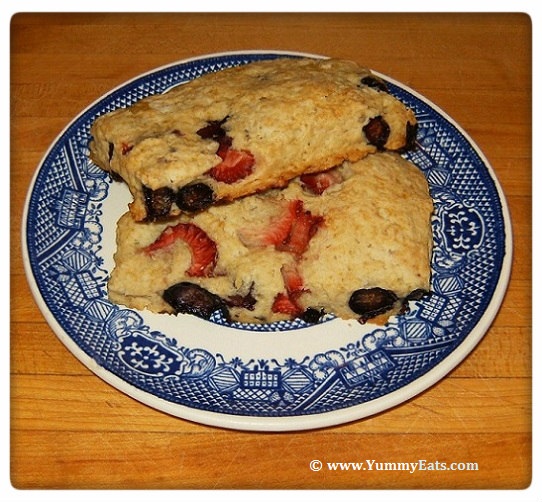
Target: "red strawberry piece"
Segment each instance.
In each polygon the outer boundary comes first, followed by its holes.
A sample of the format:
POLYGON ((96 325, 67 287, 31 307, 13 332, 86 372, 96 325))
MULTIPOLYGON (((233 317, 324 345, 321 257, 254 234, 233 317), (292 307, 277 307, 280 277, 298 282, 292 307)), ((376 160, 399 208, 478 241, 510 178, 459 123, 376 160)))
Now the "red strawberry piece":
POLYGON ((280 215, 262 227, 260 226, 251 227, 242 229, 239 233, 239 237, 243 243, 248 247, 254 247, 277 246, 283 243, 288 237, 294 219, 295 219, 297 207, 301 201, 288 201, 280 215))
POLYGON ((303 280, 295 265, 291 264, 284 264, 281 269, 281 274, 286 288, 286 292, 281 292, 276 295, 272 307, 272 311, 276 313, 281 313, 290 315, 294 317, 301 315, 303 308, 299 305, 298 300, 302 293, 306 291, 303 286, 303 280))
POLYGON ((209 171, 209 175, 217 181, 232 184, 244 178, 252 173, 255 160, 253 156, 250 152, 243 150, 235 150, 221 144, 217 153, 222 158, 222 162, 209 171))
POLYGON ((216 154, 222 159, 221 163, 211 169, 208 174, 217 181, 230 184, 239 181, 252 173, 254 162, 254 157, 249 151, 232 149, 232 138, 227 135, 226 131, 223 126, 229 117, 226 117, 219 121, 209 121, 207 125, 197 131, 197 134, 204 139, 211 139, 219 143, 216 154))
POLYGON ((291 252, 299 257, 306 249, 311 238, 313 237, 323 220, 322 216, 315 216, 309 211, 305 211, 301 200, 294 200, 288 202, 284 210, 279 217, 270 222, 262 228, 258 227, 246 229, 240 232, 239 236, 241 240, 246 246, 253 247, 263 247, 272 245, 279 251, 291 252))
POLYGON ((299 257, 306 250, 310 240, 315 234, 318 228, 323 221, 322 216, 315 216, 309 211, 305 211, 303 208, 303 202, 297 201, 301 203, 297 205, 295 217, 293 221, 287 238, 280 244, 276 246, 277 250, 290 252, 299 257))
POLYGON ((297 304, 293 301, 290 298, 286 293, 277 293, 272 306, 272 311, 275 313, 280 313, 288 315, 295 317, 301 314, 301 310, 297 304))
POLYGON ((304 291, 303 283, 303 279, 297 268, 294 264, 286 264, 281 267, 281 273, 287 292, 289 296, 297 296, 304 291))
POLYGON ((122 155, 126 155, 128 153, 133 149, 134 145, 126 144, 128 143, 123 142, 121 145, 121 151, 122 155))
POLYGON ((301 175, 300 180, 305 188, 317 195, 320 195, 331 186, 342 181, 342 177, 337 169, 333 169, 319 173, 307 174, 301 175))
POLYGON ((179 240, 184 241, 189 247, 191 254, 191 265, 186 271, 187 275, 199 277, 211 275, 216 264, 217 256, 217 247, 215 243, 202 229, 195 225, 190 223, 180 223, 174 226, 167 226, 160 235, 154 242, 143 249, 144 252, 151 255, 161 250, 167 249, 179 240))

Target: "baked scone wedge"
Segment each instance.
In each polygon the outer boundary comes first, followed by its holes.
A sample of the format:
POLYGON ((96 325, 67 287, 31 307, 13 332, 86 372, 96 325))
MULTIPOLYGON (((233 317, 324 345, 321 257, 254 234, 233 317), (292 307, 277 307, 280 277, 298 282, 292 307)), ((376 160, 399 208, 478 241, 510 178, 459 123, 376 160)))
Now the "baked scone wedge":
POLYGON ((113 111, 98 118, 91 127, 90 157, 100 167, 123 179, 134 197, 129 210, 136 221, 148 221, 198 211, 212 205, 269 189, 285 186, 290 180, 304 173, 320 172, 347 161, 355 162, 369 154, 382 150, 398 151, 412 148, 418 126, 414 113, 386 91, 386 85, 368 70, 350 61, 331 59, 279 58, 244 65, 204 75, 163 94, 145 98, 129 107, 113 111))
POLYGON ((433 206, 424 175, 418 168, 397 154, 377 153, 354 163, 347 162, 327 172, 295 178, 285 189, 277 189, 210 208, 192 216, 182 215, 169 222, 137 223, 128 212, 118 222, 116 262, 108 286, 111 301, 133 308, 170 313, 192 314, 208 319, 219 310, 227 320, 247 323, 270 323, 278 320, 299 318, 315 323, 326 314, 362 321, 382 322, 405 309, 409 300, 418 299, 429 291, 432 245, 431 217, 433 206))

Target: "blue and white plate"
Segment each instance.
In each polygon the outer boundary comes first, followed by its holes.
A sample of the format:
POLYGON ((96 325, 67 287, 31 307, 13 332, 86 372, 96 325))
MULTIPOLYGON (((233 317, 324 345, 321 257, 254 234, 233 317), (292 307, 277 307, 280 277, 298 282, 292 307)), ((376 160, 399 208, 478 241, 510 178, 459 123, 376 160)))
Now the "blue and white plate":
POLYGON ((380 412, 409 399, 440 380, 464 359, 485 334, 501 303, 508 281, 511 263, 512 237, 508 210, 500 187, 488 162, 467 134, 447 115, 411 89, 384 76, 392 93, 415 111, 419 122, 418 149, 407 155, 426 175, 435 205, 433 224, 432 295, 414 304, 410 312, 381 328, 333 318, 312 327, 300 321, 260 325, 229 325, 219 318, 208 321, 193 317, 162 315, 130 309, 108 302, 106 285, 114 261, 116 220, 126 211, 130 196, 125 184, 111 182, 107 174, 88 161, 89 127, 98 116, 207 73, 251 61, 307 54, 257 51, 216 54, 183 61, 136 78, 98 100, 72 121, 50 148, 36 172, 28 193, 23 226, 23 250, 27 276, 37 303, 52 328, 69 350, 97 375, 121 391, 154 408, 199 423, 237 429, 270 431, 311 429, 348 422, 380 412))

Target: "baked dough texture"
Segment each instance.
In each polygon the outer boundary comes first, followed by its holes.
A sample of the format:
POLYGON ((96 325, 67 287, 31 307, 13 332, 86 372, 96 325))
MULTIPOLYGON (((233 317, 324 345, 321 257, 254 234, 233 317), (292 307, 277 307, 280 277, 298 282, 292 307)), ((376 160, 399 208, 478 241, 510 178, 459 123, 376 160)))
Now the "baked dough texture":
POLYGON ((90 157, 97 165, 123 179, 129 187, 133 198, 129 211, 136 221, 152 221, 186 212, 195 212, 216 203, 234 200, 246 195, 286 186, 290 180, 302 174, 323 171, 347 161, 354 162, 378 151, 401 151, 413 147, 417 123, 413 112, 386 91, 385 84, 368 70, 352 62, 335 59, 279 58, 273 60, 256 62, 207 74, 174 88, 163 94, 147 97, 129 107, 113 111, 98 118, 91 127, 90 157))
MULTIPOLYGON (((167 222, 136 222, 128 212, 118 222, 115 264, 108 286, 110 300, 131 308, 170 313, 192 313, 208 319, 212 310, 220 310, 228 320, 246 323, 265 323, 300 317, 316 323, 324 314, 332 314, 341 318, 384 322, 390 315, 402 312, 409 300, 430 289, 430 264, 432 249, 431 217, 433 206, 425 176, 416 166, 395 153, 377 153, 355 162, 347 162, 323 174, 295 179, 282 189, 276 189, 209 208, 194 215, 182 214, 167 222), (195 284, 217 301, 208 312, 179 308, 175 298, 179 291, 173 291, 173 303, 165 299, 165 292, 180 284, 189 288, 195 284), (376 292, 387 300, 369 312, 360 312, 357 294, 361 291, 376 292), (321 183, 315 192, 315 179, 321 183)), ((190 301, 190 291, 179 302, 190 301)))

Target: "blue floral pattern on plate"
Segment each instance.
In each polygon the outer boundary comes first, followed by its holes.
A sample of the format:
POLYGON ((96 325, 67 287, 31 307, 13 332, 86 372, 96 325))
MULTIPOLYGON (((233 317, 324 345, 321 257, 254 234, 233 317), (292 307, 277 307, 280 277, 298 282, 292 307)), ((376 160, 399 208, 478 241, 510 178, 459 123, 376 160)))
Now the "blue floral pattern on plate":
POLYGON ((435 205, 433 223, 432 296, 411 304, 411 311, 382 327, 368 325, 344 343, 334 342, 333 331, 342 327, 330 316, 321 322, 329 326, 329 342, 322 351, 277 357, 258 348, 258 334, 315 330, 299 320, 263 325, 230 325, 218 315, 207 322, 217 329, 256 333, 251 347, 239 355, 225 354, 209 345, 184 347, 178 328, 191 329, 188 322, 177 316, 175 334, 152 326, 143 313, 110 303, 107 298, 108 266, 103 253, 112 255, 114 249, 104 248, 104 228, 112 227, 104 203, 110 195, 111 185, 108 175, 88 160, 89 127, 97 116, 210 72, 260 59, 299 55, 287 53, 253 52, 219 54, 181 62, 139 77, 100 99, 77 117, 50 148, 37 171, 27 199, 23 236, 27 275, 38 304, 60 338, 72 352, 100 376, 124 392, 173 415, 208 424, 244 429, 283 430, 311 428, 354 420, 398 404, 439 380, 465 357, 484 334, 502 300, 510 269, 511 233, 506 203, 490 167, 472 141, 443 112, 408 88, 387 78, 391 92, 414 110, 419 120, 418 149, 405 155, 420 167, 428 180, 435 205))

